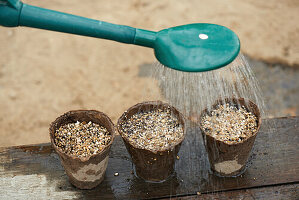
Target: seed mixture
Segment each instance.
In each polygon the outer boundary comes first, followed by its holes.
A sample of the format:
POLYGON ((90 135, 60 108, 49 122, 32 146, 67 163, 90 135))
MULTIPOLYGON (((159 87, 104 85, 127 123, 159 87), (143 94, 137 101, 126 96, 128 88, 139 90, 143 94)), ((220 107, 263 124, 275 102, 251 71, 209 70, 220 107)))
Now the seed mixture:
POLYGON ((224 105, 220 105, 214 110, 209 114, 204 115, 201 120, 201 125, 207 135, 213 136, 216 140, 222 141, 228 144, 238 143, 252 135, 257 131, 258 124, 257 123, 257 117, 252 113, 247 111, 247 110, 244 106, 240 106, 238 109, 235 105, 226 104, 224 105))
POLYGON ((184 135, 183 128, 178 119, 171 113, 171 108, 163 109, 158 109, 145 112, 139 112, 135 114, 127 120, 120 124, 125 137, 126 137, 133 146, 144 149, 156 151, 161 149, 173 147, 184 135))
POLYGON ((56 130, 54 140, 55 143, 58 148, 67 154, 79 157, 84 157, 92 155, 97 153, 104 149, 106 145, 110 143, 112 136, 105 127, 99 125, 92 122, 85 123, 87 122, 82 122, 77 121, 76 123, 70 123, 62 126, 56 130))

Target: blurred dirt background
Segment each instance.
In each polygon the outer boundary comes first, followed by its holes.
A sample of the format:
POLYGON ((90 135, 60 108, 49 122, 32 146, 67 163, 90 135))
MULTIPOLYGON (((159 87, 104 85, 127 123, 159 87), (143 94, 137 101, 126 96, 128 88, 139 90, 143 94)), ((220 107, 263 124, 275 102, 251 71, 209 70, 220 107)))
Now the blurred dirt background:
MULTIPOLYGON (((155 59, 152 50, 131 45, 126 45, 109 41, 27 28, 0 28, 0 146, 8 146, 49 142, 48 130, 49 124, 57 117, 67 111, 74 109, 96 109, 107 113, 115 123, 121 113, 129 107, 149 97, 153 99, 159 98, 159 89, 155 81, 144 75, 144 71, 155 59)), ((109 22, 158 31, 163 28, 190 23, 203 22, 221 24, 232 29, 239 35, 242 46, 242 51, 248 58, 261 84, 272 117, 298 115, 299 107, 299 11, 299 0, 270 0, 266 1, 246 0, 242 1, 238 0, 187 0, 183 1, 165 0, 161 1, 137 0, 88 0, 84 1, 78 0, 24 0, 24 2, 38 6, 84 16, 109 22)))

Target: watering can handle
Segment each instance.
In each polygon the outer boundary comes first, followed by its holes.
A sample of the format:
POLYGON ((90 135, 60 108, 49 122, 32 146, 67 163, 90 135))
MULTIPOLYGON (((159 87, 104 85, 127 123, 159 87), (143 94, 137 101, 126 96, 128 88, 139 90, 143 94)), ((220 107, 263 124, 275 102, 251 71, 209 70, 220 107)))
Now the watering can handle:
POLYGON ((155 39, 155 32, 122 25, 118 25, 82 17, 42 8, 25 4, 18 0, 0 0, 0 25, 8 27, 24 26, 55 31, 74 34, 105 39, 112 40, 129 44, 134 44, 153 48, 155 39))

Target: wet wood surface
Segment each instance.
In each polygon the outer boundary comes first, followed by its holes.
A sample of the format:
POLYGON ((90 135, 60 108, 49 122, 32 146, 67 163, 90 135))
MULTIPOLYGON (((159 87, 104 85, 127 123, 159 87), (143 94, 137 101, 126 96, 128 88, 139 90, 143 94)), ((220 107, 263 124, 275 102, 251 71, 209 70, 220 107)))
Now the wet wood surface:
POLYGON ((109 162, 104 181, 96 188, 92 190, 78 190, 70 184, 57 155, 49 144, 0 148, 0 193, 2 197, 25 199, 29 197, 35 199, 57 198, 62 199, 135 199, 181 197, 194 198, 198 191, 209 198, 214 194, 216 198, 222 195, 244 196, 253 194, 263 197, 263 187, 266 195, 272 196, 293 194, 289 197, 298 197, 299 169, 299 152, 298 148, 299 138, 299 117, 290 117, 264 120, 255 142, 252 154, 246 172, 241 176, 234 178, 223 178, 213 175, 209 169, 209 165, 203 144, 201 134, 198 127, 192 126, 188 129, 187 136, 181 148, 176 165, 175 174, 163 183, 148 183, 135 177, 133 173, 133 167, 130 158, 120 137, 116 138, 111 150, 109 162), (118 176, 113 175, 117 172, 118 176), (275 191, 279 191, 276 195, 275 191))

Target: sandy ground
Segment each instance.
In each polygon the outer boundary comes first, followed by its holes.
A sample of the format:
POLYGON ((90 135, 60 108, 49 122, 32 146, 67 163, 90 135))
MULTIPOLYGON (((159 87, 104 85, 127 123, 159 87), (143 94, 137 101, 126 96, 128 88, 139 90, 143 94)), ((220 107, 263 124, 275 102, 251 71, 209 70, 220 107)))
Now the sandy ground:
MULTIPOLYGON (((107 113, 115 123, 121 113, 134 104, 149 98, 154 100, 159 97, 159 89, 154 81, 147 77, 139 76, 139 67, 146 63, 151 63, 155 61, 152 50, 135 46, 97 39, 26 28, 16 28, 12 29, 0 27, 0 145, 5 146, 49 142, 48 131, 49 123, 64 112, 74 109, 96 109, 107 113)), ((290 67, 299 66, 299 0, 273 0, 263 1, 249 0, 245 1, 235 0, 214 0, 204 1, 196 0, 176 1, 170 0, 156 1, 134 0, 116 0, 112 1, 90 0, 83 1, 79 0, 45 0, 41 1, 31 0, 25 0, 26 3, 110 22, 157 31, 164 28, 188 23, 203 22, 222 24, 232 29, 239 35, 244 53, 254 59, 272 63, 284 64, 290 67)))

